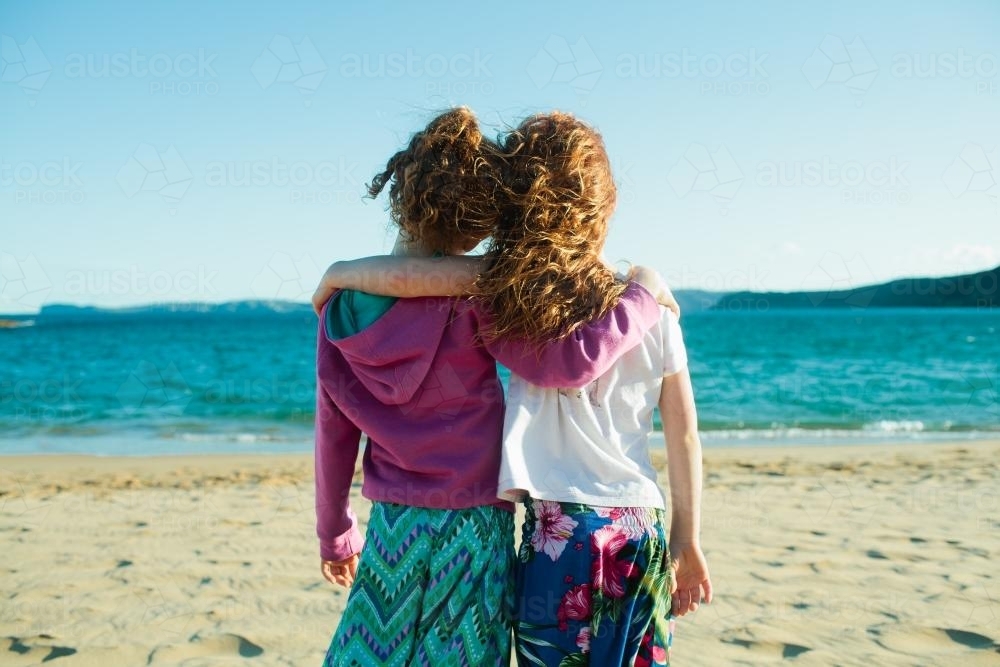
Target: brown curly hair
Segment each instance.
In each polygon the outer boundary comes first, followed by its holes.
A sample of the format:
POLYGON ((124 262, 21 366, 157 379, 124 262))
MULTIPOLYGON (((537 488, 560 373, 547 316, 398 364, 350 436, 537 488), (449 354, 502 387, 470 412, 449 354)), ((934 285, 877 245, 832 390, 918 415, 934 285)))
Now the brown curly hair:
POLYGON ((487 338, 514 336, 541 344, 568 335, 581 324, 604 315, 617 304, 626 287, 602 261, 601 255, 607 231, 607 223, 616 205, 616 190, 607 153, 600 133, 568 113, 554 112, 529 117, 498 142, 503 158, 498 206, 503 210, 486 255, 485 268, 477 280, 478 294, 493 317, 487 338))
POLYGON ((389 208, 391 217, 409 240, 432 252, 464 252, 475 246, 494 230, 499 214, 494 197, 498 177, 493 160, 487 158, 496 154, 495 144, 482 136, 475 114, 468 107, 456 107, 442 113, 433 119, 424 130, 414 134, 406 148, 393 155, 388 161, 383 171, 375 176, 368 187, 368 196, 376 198, 389 183, 389 208))

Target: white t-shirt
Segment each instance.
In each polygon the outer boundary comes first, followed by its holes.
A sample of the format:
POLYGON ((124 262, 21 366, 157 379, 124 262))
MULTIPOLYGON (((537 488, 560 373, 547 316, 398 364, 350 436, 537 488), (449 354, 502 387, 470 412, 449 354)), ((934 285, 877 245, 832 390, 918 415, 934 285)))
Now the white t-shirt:
POLYGON ((662 379, 683 369, 687 364, 687 355, 678 321, 672 312, 663 307, 660 322, 649 330, 640 344, 623 355, 611 369, 591 384, 581 389, 548 389, 533 385, 516 375, 511 375, 505 419, 503 451, 498 492, 501 498, 518 501, 526 497, 599 506, 666 508, 665 498, 657 482, 657 473, 650 461, 647 442, 653 429, 653 412, 660 396, 662 379))

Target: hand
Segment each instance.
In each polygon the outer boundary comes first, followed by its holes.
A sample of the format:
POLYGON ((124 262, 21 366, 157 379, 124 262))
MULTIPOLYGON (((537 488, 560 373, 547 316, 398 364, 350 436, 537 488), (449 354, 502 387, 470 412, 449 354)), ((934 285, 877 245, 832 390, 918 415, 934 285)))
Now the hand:
POLYGON ((666 282, 659 273, 652 269, 637 265, 632 267, 629 275, 629 279, 638 283, 648 290, 656 299, 658 303, 673 311, 678 318, 681 316, 680 307, 666 282))
POLYGON ((321 570, 324 578, 329 582, 333 584, 349 588, 353 585, 356 575, 359 560, 359 556, 356 554, 346 559, 339 561, 321 560, 321 570))
POLYGON ((330 298, 338 288, 340 286, 333 282, 333 274, 337 265, 336 261, 328 267, 321 280, 312 298, 312 305, 317 315, 321 314, 323 308, 330 298))
POLYGON ((673 615, 679 617, 697 610, 701 602, 711 603, 713 594, 707 563, 700 546, 691 544, 681 545, 670 544, 670 550, 675 574, 676 588, 672 596, 672 609, 673 615))

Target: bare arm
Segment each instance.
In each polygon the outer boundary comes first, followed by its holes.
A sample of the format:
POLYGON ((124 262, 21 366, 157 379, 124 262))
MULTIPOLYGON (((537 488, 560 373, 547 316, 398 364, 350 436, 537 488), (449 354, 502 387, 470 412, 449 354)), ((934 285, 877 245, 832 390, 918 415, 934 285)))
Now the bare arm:
POLYGON ((436 258, 383 255, 333 263, 326 271, 312 299, 317 314, 337 289, 353 289, 374 294, 404 298, 440 296, 458 296, 467 293, 474 284, 482 265, 482 258, 473 256, 453 256, 436 258))
MULTIPOLYGON (((335 262, 328 267, 312 298, 314 309, 317 314, 337 289, 352 289, 380 295, 404 298, 415 297, 458 296, 469 293, 482 267, 484 259, 474 256, 453 256, 436 258, 383 255, 352 260, 335 262)), ((629 279, 639 283, 649 291, 657 301, 680 317, 680 307, 666 282, 655 270, 636 265, 630 272, 629 279)))
POLYGON ((681 315, 680 307, 669 286, 661 275, 655 270, 640 265, 636 265, 631 268, 628 276, 630 280, 637 282, 647 289, 659 303, 673 311, 679 320, 681 315))
MULTIPOLYGON (((601 318, 584 323, 568 336, 539 346, 528 341, 513 338, 485 341, 486 348, 496 360, 532 384, 544 387, 583 387, 605 373, 623 354, 636 346, 661 317, 661 310, 647 290, 633 283, 628 288, 614 308, 601 318)), ((488 316, 482 327, 489 328, 488 316)))
POLYGON ((689 372, 686 368, 663 379, 659 402, 668 454, 672 517, 670 536, 671 543, 698 544, 700 529, 700 507, 702 487, 702 467, 701 444, 697 429, 697 418, 689 372))
POLYGON ((696 610, 700 602, 711 602, 712 590, 708 567, 700 545, 701 498, 702 492, 702 450, 697 428, 697 417, 689 371, 685 368, 680 371, 664 378, 662 383, 659 405, 663 422, 668 456, 668 470, 672 513, 670 533, 670 551, 676 570, 677 589, 673 599, 673 614, 680 616, 696 610))

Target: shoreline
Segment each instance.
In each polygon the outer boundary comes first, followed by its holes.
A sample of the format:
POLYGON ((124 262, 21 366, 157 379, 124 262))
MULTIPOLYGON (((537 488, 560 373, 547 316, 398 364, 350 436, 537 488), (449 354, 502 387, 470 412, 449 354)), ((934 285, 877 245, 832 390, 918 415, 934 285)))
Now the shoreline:
MULTIPOLYGON (((194 461, 199 465, 196 471, 209 472, 245 467, 260 468, 268 464, 282 464, 296 466, 313 465, 312 450, 297 452, 278 452, 230 453, 208 452, 161 454, 109 455, 82 453, 43 452, 25 453, 0 453, 0 468, 9 472, 18 468, 30 473, 79 471, 82 465, 96 472, 117 472, 129 468, 146 473, 159 473, 171 468, 190 469, 194 461)), ((752 454, 754 459, 788 459, 791 453, 797 454, 797 461, 803 463, 821 463, 825 460, 868 458, 875 460, 903 453, 933 458, 950 454, 968 454, 975 450, 995 450, 1000 456, 1000 437, 990 439, 931 442, 895 440, 877 443, 802 444, 798 443, 774 444, 707 445, 702 448, 706 465, 713 461, 733 463, 752 454)), ((654 463, 666 463, 666 449, 662 445, 658 447, 652 447, 650 451, 654 463)), ((360 472, 362 459, 359 454, 356 470, 360 472)))
MULTIPOLYGON (((124 450, 137 449, 132 443, 143 441, 147 436, 121 434, 109 437, 97 436, 42 438, 42 447, 26 448, 18 447, 18 443, 30 442, 38 438, 31 436, 8 438, 0 437, 0 461, 20 457, 89 457, 105 459, 166 459, 182 457, 290 457, 312 455, 312 436, 297 442, 286 442, 284 448, 272 449, 261 443, 249 444, 222 440, 201 442, 208 447, 176 447, 170 450, 170 439, 157 439, 155 447, 127 454, 124 450), (69 445, 62 449, 51 445, 61 441, 69 445), (213 447, 216 442, 230 446, 213 447), (14 451, 4 451, 7 446, 14 451), (102 448, 99 443, 110 445, 102 448)), ((913 433, 909 438, 893 432, 877 437, 863 437, 864 432, 844 431, 842 435, 832 437, 826 433, 810 437, 807 432, 774 438, 753 437, 753 432, 748 432, 746 437, 713 438, 712 434, 720 432, 701 432, 703 448, 705 452, 814 449, 830 450, 841 448, 917 447, 980 446, 1000 441, 1000 432, 953 432, 913 433)), ((648 436, 650 452, 666 451, 662 431, 655 431, 648 436)))

